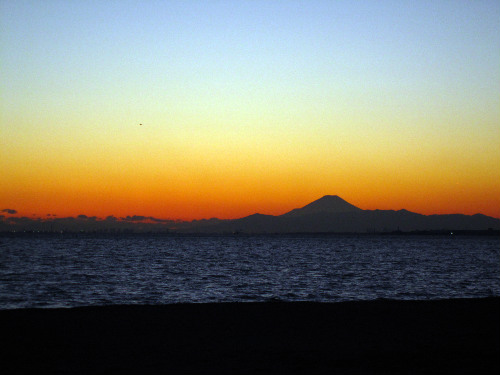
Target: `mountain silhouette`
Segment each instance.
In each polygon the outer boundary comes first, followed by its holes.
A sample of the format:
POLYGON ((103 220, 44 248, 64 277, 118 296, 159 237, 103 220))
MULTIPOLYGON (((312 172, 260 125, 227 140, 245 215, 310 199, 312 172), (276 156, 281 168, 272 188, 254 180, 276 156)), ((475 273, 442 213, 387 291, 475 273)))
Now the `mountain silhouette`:
POLYGON ((282 215, 275 216, 271 215, 255 214, 238 219, 213 221, 209 223, 198 222, 183 228, 183 232, 224 233, 359 233, 405 231, 480 230, 500 229, 500 219, 486 216, 481 214, 471 215, 456 214, 438 215, 425 215, 404 210, 364 210, 353 205, 335 195, 326 195, 321 198, 302 207, 294 209, 282 215))
POLYGON ((150 232, 209 233, 375 233, 388 233, 396 231, 408 232, 419 231, 477 231, 500 230, 500 219, 479 214, 471 215, 456 214, 438 215, 425 215, 404 210, 364 210, 353 205, 335 195, 326 195, 319 199, 281 215, 267 215, 258 213, 237 219, 223 220, 217 218, 188 221, 163 220, 136 215, 118 219, 114 217, 103 219, 81 215, 77 217, 53 218, 42 220, 24 217, 10 217, 0 214, 0 232, 51 232, 55 231, 74 232, 84 231, 114 233, 150 232))
POLYGON ((287 213, 280 216, 285 217, 290 217, 294 216, 315 214, 322 213, 336 213, 355 212, 359 212, 363 211, 363 210, 347 202, 341 198, 336 195, 326 195, 321 198, 308 204, 302 208, 294 209, 287 213))

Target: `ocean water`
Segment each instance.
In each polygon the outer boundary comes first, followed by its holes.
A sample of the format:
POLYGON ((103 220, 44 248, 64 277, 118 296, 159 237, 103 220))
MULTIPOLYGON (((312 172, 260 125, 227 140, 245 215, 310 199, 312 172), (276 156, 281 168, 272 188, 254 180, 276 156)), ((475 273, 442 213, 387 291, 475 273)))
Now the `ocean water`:
POLYGON ((0 309, 38 307, 69 307, 89 305, 275 301, 309 301, 332 302, 353 300, 392 299, 431 299, 500 296, 500 241, 498 237, 432 236, 373 236, 151 236, 53 236, 33 238, 0 237, 0 309))

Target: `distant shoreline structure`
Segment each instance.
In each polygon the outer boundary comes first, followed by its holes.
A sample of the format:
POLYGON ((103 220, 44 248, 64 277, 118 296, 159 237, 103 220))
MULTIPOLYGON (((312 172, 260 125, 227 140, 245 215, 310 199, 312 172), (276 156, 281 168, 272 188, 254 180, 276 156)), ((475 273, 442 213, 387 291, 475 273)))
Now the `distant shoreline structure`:
POLYGON ((169 234, 173 233, 236 234, 384 234, 457 234, 462 233, 488 235, 500 230, 500 219, 480 214, 470 215, 459 214, 425 215, 405 210, 364 210, 353 205, 335 195, 327 195, 302 207, 294 209, 282 215, 266 215, 258 213, 237 219, 219 219, 215 218, 189 221, 168 220, 135 215, 122 218, 110 216, 104 219, 83 215, 61 218, 52 216, 45 218, 14 217, 6 215, 0 215, 0 233, 28 232, 33 233, 102 233, 114 234, 143 233, 169 234))
POLYGON ((110 232, 105 230, 99 231, 77 231, 79 232, 65 231, 43 232, 37 231, 6 231, 0 232, 0 237, 25 237, 29 238, 52 237, 114 237, 118 236, 123 237, 147 236, 162 237, 203 237, 207 236, 222 237, 249 237, 256 236, 279 237, 315 237, 319 236, 323 237, 348 236, 448 236, 477 236, 500 237, 500 230, 490 228, 486 230, 447 230, 411 231, 405 232, 401 231, 383 232, 300 232, 278 233, 228 233, 224 232, 220 233, 215 233, 179 232, 173 231, 151 232, 118 231, 110 232))

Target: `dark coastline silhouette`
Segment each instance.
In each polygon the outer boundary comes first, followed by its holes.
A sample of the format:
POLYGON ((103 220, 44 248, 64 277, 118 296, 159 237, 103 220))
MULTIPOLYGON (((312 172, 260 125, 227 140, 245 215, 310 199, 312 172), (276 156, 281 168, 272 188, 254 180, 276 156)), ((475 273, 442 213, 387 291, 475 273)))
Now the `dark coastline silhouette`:
POLYGON ((500 219, 480 214, 470 215, 459 214, 425 215, 404 210, 363 210, 334 195, 327 195, 302 207, 294 209, 284 214, 275 216, 256 213, 239 219, 225 220, 215 218, 202 220, 184 221, 168 220, 136 215, 119 218, 110 215, 104 219, 82 215, 75 217, 60 218, 52 216, 43 219, 0 215, 0 232, 54 232, 141 233, 256 233, 381 233, 421 231, 425 232, 482 231, 500 231, 500 219))

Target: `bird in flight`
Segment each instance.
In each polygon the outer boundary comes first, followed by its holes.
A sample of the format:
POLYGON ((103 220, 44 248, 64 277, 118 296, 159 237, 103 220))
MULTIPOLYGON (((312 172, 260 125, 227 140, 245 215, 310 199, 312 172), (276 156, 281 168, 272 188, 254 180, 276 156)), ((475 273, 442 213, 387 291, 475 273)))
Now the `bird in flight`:
POLYGON ((138 124, 142 126, 142 123, 138 124))

